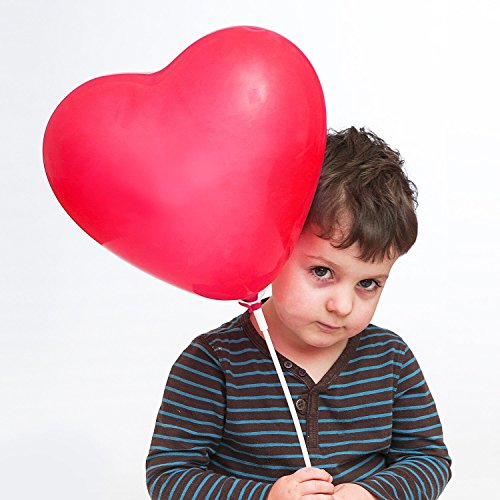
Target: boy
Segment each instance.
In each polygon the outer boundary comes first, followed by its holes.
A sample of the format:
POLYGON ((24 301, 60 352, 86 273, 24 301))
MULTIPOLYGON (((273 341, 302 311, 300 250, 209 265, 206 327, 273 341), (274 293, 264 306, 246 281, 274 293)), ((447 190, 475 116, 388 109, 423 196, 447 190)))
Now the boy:
POLYGON ((264 341, 249 311, 210 332, 196 338, 173 365, 164 394, 147 462, 147 485, 151 499, 281 499, 352 500, 438 498, 450 478, 450 461, 443 439, 439 418, 427 384, 411 351, 398 335, 370 323, 388 275, 396 259, 410 249, 417 236, 416 187, 405 176, 400 155, 373 133, 353 128, 328 135, 322 174, 306 224, 291 256, 272 285, 272 295, 262 307, 300 419, 313 467, 303 468, 303 460, 286 401, 264 341))

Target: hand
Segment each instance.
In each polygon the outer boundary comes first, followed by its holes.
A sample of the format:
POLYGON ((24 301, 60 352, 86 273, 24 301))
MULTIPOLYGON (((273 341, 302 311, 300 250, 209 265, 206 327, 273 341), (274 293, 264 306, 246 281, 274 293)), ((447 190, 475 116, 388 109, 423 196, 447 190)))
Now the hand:
POLYGON ((334 500, 377 500, 377 498, 375 497, 364 488, 359 485, 351 483, 343 483, 345 484, 340 484, 334 487, 334 500))
POLYGON ((282 477, 275 482, 270 491, 267 500, 334 500, 333 494, 334 488, 330 474, 322 469, 307 467, 301 469, 290 475, 282 477))

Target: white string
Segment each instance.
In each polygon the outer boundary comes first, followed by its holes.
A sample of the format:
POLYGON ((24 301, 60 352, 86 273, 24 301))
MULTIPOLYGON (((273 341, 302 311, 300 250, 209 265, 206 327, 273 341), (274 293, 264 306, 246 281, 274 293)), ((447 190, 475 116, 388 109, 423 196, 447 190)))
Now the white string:
POLYGON ((264 336, 276 370, 290 411, 301 449, 306 467, 311 467, 311 463, 306 445, 300 424, 292 398, 287 384, 273 344, 268 331, 268 327, 261 307, 253 311, 260 330, 264 336))

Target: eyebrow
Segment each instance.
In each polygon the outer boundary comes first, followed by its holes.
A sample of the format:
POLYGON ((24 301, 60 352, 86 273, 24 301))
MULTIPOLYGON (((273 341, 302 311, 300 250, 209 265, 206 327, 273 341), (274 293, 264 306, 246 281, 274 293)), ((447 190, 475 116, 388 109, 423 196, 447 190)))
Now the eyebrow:
MULTIPOLYGON (((330 267, 334 269, 338 268, 339 266, 333 262, 329 261, 329 260, 319 256, 311 255, 306 255, 306 257, 317 260, 321 261, 330 267)), ((371 278, 382 279, 388 279, 389 275, 384 274, 380 274, 378 275, 370 275, 371 278)))

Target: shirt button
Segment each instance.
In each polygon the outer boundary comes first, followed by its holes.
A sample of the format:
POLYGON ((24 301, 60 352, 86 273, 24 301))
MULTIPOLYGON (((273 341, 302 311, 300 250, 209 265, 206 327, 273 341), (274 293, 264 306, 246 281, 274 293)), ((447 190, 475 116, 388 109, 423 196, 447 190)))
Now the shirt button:
POLYGON ((301 377, 304 377, 306 375, 306 371, 302 369, 300 369, 299 372, 298 372, 301 377))
POLYGON ((296 404, 296 408, 300 411, 304 411, 306 407, 306 401, 303 399, 298 399, 295 404, 296 404))
POLYGON ((284 367, 287 369, 291 369, 293 367, 293 363, 289 361, 285 361, 284 363, 284 367))

